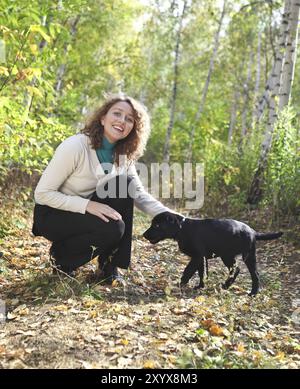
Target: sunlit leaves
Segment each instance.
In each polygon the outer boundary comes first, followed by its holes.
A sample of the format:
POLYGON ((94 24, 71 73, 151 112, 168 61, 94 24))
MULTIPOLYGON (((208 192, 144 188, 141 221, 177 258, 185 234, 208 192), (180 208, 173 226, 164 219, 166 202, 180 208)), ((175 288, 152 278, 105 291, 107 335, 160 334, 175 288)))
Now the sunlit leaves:
POLYGON ((29 31, 34 32, 38 32, 41 36, 46 42, 50 43, 51 39, 49 35, 46 33, 45 28, 44 28, 40 25, 31 25, 29 31))

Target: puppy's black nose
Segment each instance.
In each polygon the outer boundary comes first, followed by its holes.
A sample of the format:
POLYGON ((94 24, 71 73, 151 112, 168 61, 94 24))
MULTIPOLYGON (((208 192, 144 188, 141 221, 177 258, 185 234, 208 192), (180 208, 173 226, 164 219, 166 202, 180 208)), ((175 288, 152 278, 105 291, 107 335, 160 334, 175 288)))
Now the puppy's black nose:
POLYGON ((143 233, 143 237, 148 240, 149 239, 148 236, 149 234, 149 230, 147 230, 143 233))

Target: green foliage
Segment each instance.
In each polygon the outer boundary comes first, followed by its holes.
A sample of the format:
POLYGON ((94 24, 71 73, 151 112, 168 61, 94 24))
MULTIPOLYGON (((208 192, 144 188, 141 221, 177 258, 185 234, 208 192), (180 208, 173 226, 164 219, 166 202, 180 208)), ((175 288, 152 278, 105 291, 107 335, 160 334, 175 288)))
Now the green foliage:
MULTIPOLYGON (((0 180, 4 181, 6 174, 15 166, 27 172, 42 171, 59 143, 82 126, 85 114, 98 104, 104 93, 122 90, 144 102, 149 109, 152 121, 152 133, 144 160, 148 163, 162 161, 165 137, 170 115, 170 100, 174 70, 174 53, 181 1, 155 1, 67 0, 56 2, 34 0, 25 5, 22 1, 0 0, 0 45, 5 44, 5 60, 0 54, 0 180)), ((205 2, 189 2, 185 15, 179 53, 177 96, 174 127, 171 139, 171 161, 185 163, 190 140, 191 129, 195 126, 193 149, 193 162, 205 162, 206 204, 213 210, 214 204, 222 207, 229 204, 232 209, 244 207, 250 182, 256 167, 259 153, 259 146, 264 127, 252 129, 253 108, 264 88, 272 63, 274 43, 278 34, 280 3, 253 2, 246 5, 241 1, 228 1, 226 18, 204 108, 199 123, 195 122, 214 44, 214 39, 222 6, 213 0, 205 2), (254 93, 256 73, 258 36, 259 31, 261 38, 261 72, 259 90, 254 93), (233 144, 227 145, 231 109, 236 105, 236 121, 233 131, 233 144), (241 137, 242 119, 246 111, 246 136, 241 137)), ((299 187, 297 149, 299 144, 296 126, 286 127, 283 120, 272 151, 267 181, 265 203, 283 211, 292 213, 299 206, 296 194, 299 187)), ((293 105, 299 105, 299 81, 295 73, 293 105)))
POLYGON ((296 115, 293 109, 289 107, 282 111, 279 117, 273 136, 272 148, 268 160, 268 165, 265 202, 266 200, 271 204, 275 214, 281 213, 291 215, 299 212, 300 206, 300 154, 299 124, 296 119, 296 115))
POLYGON ((98 101, 105 89, 113 91, 122 80, 122 74, 128 67, 131 60, 130 55, 140 51, 134 42, 132 31, 134 18, 139 16, 140 5, 134 1, 130 2, 120 1, 114 5, 109 1, 99 1, 71 0, 55 3, 48 1, 32 1, 26 6, 20 1, 13 2, 1 0, 0 27, 0 40, 5 44, 4 62, 0 68, 0 144, 2 150, 0 160, 2 179, 11 168, 17 166, 29 172, 33 170, 41 171, 53 153, 53 149, 64 139, 74 133, 78 120, 82 119, 81 110, 84 105, 89 103, 96 97, 98 101))

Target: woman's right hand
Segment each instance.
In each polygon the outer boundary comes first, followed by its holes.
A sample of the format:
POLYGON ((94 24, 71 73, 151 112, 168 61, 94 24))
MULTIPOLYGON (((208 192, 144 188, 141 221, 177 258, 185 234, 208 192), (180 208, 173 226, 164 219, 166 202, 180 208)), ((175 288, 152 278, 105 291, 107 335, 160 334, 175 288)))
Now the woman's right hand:
POLYGON ((108 217, 114 220, 122 220, 122 216, 119 213, 109 206, 105 204, 100 203, 93 201, 90 200, 87 205, 86 211, 89 213, 94 215, 100 218, 105 222, 109 222, 109 221, 108 217))

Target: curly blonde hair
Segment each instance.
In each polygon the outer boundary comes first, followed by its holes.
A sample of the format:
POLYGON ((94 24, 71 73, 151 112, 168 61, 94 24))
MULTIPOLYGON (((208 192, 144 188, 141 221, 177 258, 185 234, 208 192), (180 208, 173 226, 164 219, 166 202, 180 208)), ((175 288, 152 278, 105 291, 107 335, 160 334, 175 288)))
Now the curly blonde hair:
POLYGON ((101 147, 103 138, 104 130, 101 120, 113 105, 119 102, 127 102, 131 107, 133 111, 134 121, 134 125, 132 130, 126 138, 118 141, 115 147, 115 156, 114 163, 119 166, 120 160, 119 155, 126 155, 128 163, 135 161, 144 153, 149 135, 150 135, 150 119, 146 107, 133 98, 124 94, 121 93, 113 95, 109 95, 104 103, 92 113, 81 132, 89 137, 93 148, 94 149, 101 147))

